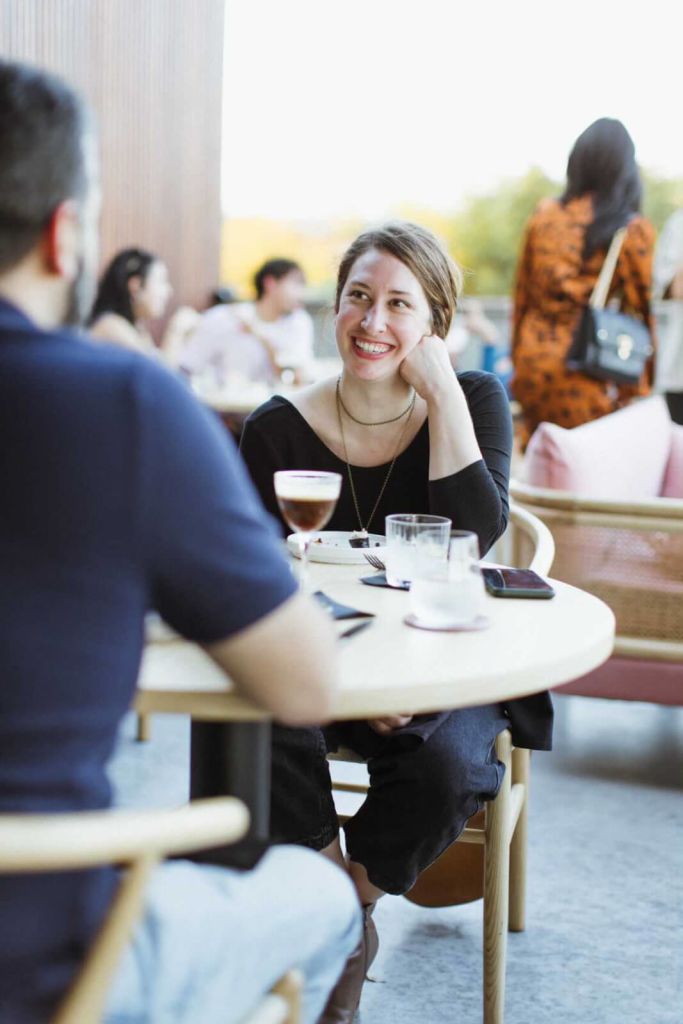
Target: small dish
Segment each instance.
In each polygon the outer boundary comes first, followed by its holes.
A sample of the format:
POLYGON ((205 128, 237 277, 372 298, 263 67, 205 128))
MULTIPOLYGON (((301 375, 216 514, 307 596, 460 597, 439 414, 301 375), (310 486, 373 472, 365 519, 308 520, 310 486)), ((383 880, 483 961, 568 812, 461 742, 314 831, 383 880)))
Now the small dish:
POLYGON ((451 626, 440 626, 428 625, 421 622, 415 615, 411 613, 404 618, 404 622, 411 627, 432 631, 447 632, 456 632, 477 631, 485 629, 490 625, 490 620, 485 615, 480 615, 469 622, 451 626))
MULTIPOLYGON (((355 548, 350 546, 349 541, 354 535, 352 531, 320 531, 314 535, 309 548, 309 561, 333 564, 358 564, 367 565, 362 551, 380 549, 384 547, 385 539, 383 535, 369 534, 368 538, 369 546, 365 548, 355 548)), ((287 538, 287 548, 296 557, 300 557, 299 541, 296 534, 290 534, 287 538)))

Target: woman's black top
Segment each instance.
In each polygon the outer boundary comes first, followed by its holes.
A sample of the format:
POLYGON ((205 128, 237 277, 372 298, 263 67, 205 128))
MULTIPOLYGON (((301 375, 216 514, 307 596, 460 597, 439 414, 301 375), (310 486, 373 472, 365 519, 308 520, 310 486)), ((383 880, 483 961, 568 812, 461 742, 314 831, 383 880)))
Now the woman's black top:
MULTIPOLYGON (((512 435, 508 400, 497 377, 483 372, 468 372, 457 375, 470 410, 483 459, 452 475, 429 482, 429 431, 427 421, 408 447, 398 457, 372 522, 367 521, 386 478, 390 463, 371 467, 352 467, 353 481, 364 526, 370 532, 385 534, 385 516, 396 513, 429 513, 450 518, 454 529, 470 529, 478 534, 483 555, 506 529, 508 515, 508 485, 512 435)), ((342 490, 335 512, 327 527, 331 530, 357 530, 361 528, 354 504, 345 463, 325 445, 294 406, 284 398, 275 396, 252 414, 246 421, 240 449, 267 509, 284 524, 279 512, 274 491, 273 474, 276 470, 295 469, 336 472, 343 475, 342 490)))
MULTIPOLYGON (((429 429, 426 421, 412 442, 398 457, 372 521, 367 522, 387 474, 389 463, 372 467, 351 467, 363 525, 370 532, 385 534, 385 516, 396 513, 427 513, 449 517, 455 529, 469 529, 478 534, 482 556, 508 526, 508 486, 512 439, 512 430, 508 399, 498 378, 488 373, 473 371, 458 374, 483 458, 452 475, 429 481, 429 429)), ((246 419, 240 449, 267 510, 287 529, 278 509, 272 475, 279 470, 332 471, 343 475, 341 494, 327 530, 359 530, 360 526, 349 484, 346 464, 326 446, 297 409, 284 398, 276 395, 246 419)), ((521 718, 514 740, 518 745, 549 749, 552 713, 548 696, 544 694, 507 704, 514 733, 517 718, 521 718)))

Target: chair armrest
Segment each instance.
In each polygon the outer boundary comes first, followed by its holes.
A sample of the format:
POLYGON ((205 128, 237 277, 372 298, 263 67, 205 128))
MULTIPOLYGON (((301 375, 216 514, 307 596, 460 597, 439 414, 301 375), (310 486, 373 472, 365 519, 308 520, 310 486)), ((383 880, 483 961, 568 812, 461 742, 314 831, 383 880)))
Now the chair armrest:
POLYGON ((529 563, 528 568, 543 576, 549 574, 555 555, 555 542, 551 532, 542 520, 527 510, 515 504, 511 504, 510 511, 510 520, 515 530, 527 536, 534 554, 529 563))
POLYGON ((235 798, 221 797, 195 801, 178 809, 162 810, 84 812, 63 814, 22 814, 0 815, 0 871, 21 873, 54 870, 68 870, 129 862, 145 855, 157 859, 236 841, 245 834, 249 821, 248 810, 235 798))
POLYGON ((669 520, 672 524, 680 523, 683 529, 683 499, 669 498, 657 498, 622 501, 594 498, 580 497, 571 492, 540 488, 511 479, 509 489, 510 495, 514 500, 525 506, 538 507, 574 513, 592 513, 636 518, 641 516, 669 520))

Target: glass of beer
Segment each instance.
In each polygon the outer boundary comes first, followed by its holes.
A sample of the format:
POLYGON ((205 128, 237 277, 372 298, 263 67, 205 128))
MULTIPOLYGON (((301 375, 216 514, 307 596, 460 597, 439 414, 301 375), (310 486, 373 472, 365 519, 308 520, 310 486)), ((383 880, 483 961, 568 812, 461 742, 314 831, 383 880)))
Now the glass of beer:
POLYGON ((342 478, 341 474, 330 472, 300 471, 279 471, 274 474, 274 487, 279 509, 285 521, 297 535, 301 557, 301 568, 300 579, 302 587, 308 587, 308 556, 310 544, 314 533, 324 528, 334 512, 341 489, 342 478))

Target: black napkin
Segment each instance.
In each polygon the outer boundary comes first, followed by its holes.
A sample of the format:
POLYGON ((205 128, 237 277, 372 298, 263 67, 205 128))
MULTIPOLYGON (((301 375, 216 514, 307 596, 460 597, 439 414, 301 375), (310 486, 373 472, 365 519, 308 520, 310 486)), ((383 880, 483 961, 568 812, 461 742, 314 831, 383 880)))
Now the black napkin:
POLYGON ((356 618, 370 618, 374 617, 374 613, 370 613, 358 610, 335 601, 321 591, 316 591, 313 595, 325 610, 336 620, 340 620, 356 618))
POLYGON ((371 576, 361 577, 360 581, 366 585, 384 587, 394 590, 409 590, 409 584, 404 584, 398 587, 393 587, 388 584, 385 572, 380 572, 371 576))

